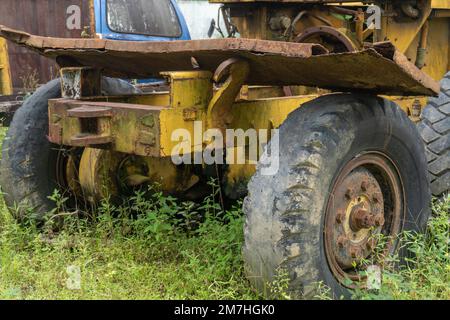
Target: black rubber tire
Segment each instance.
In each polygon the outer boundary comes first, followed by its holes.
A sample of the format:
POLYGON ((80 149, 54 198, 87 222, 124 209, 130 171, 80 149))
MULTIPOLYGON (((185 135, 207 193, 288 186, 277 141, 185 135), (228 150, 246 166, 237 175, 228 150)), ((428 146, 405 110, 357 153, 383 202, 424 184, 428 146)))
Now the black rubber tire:
POLYGON ((440 95, 429 99, 429 103, 424 109, 422 113, 421 120, 418 127, 426 146, 426 150, 432 194, 438 197, 450 191, 450 71, 441 82, 441 91, 440 95))
POLYGON ((423 144, 416 127, 396 104, 384 99, 366 95, 335 94, 323 96, 306 104, 289 115, 279 130, 280 152, 280 167, 278 173, 272 176, 261 175, 262 164, 258 164, 257 171, 249 183, 249 194, 245 200, 243 209, 246 216, 245 230, 245 243, 243 251, 247 274, 251 282, 263 293, 268 293, 268 284, 272 282, 280 270, 288 271, 289 279, 289 291, 294 298, 312 298, 318 283, 322 282, 330 288, 335 297, 348 296, 349 291, 336 280, 329 267, 324 249, 324 214, 331 189, 340 171, 346 163, 366 151, 379 151, 389 156, 397 165, 404 184, 407 207, 403 230, 424 230, 430 213, 429 205, 431 198, 427 172, 427 163, 423 144))
MULTIPOLYGON (((52 145, 47 139, 48 131, 48 100, 61 97, 60 80, 56 79, 39 88, 32 96, 28 98, 15 114, 3 143, 2 158, 0 165, 0 183, 6 204, 17 219, 32 218, 39 220, 54 207, 54 203, 48 198, 57 187, 56 178, 56 162, 59 146, 52 145)), ((127 82, 117 79, 103 78, 102 83, 103 92, 110 95, 131 94, 141 92, 127 82)))

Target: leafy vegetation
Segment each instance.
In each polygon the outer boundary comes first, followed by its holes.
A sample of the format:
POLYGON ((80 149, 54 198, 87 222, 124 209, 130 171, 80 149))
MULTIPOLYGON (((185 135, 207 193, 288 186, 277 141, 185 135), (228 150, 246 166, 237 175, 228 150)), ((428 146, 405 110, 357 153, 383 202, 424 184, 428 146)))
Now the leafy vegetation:
MULTIPOLYGON (((99 215, 94 219, 68 215, 64 218, 65 229, 55 234, 49 228, 39 232, 34 225, 18 225, 3 206, 1 219, 0 242, 1 271, 0 276, 0 298, 7 299, 239 299, 261 299, 251 288, 244 276, 240 252, 242 243, 242 215, 237 207, 222 214, 214 202, 195 207, 190 203, 179 204, 173 199, 155 193, 152 199, 145 201, 140 193, 130 199, 127 206, 115 207, 105 202, 98 208, 99 215), (70 290, 66 285, 70 277, 68 269, 71 265, 81 270, 81 290, 70 290), (202 222, 198 222, 198 209, 206 213, 206 217, 202 222)), ((450 299, 450 266, 448 252, 448 211, 450 204, 448 200, 435 205, 436 216, 431 220, 429 230, 425 235, 404 234, 404 243, 416 254, 416 258, 408 260, 408 264, 400 269, 393 269, 388 264, 384 272, 382 290, 372 291, 357 290, 354 295, 354 299, 450 299)), ((277 298, 288 299, 286 280, 281 276, 270 286, 277 298)), ((327 288, 321 288, 325 294, 317 298, 327 298, 327 288)))
POLYGON ((204 205, 195 209, 190 203, 178 204, 174 200, 157 193, 150 199, 143 201, 140 193, 131 199, 127 206, 115 207, 106 202, 99 207, 97 217, 91 218, 68 215, 64 217, 64 229, 55 234, 50 227, 40 231, 33 225, 18 225, 3 206, 1 221, 0 244, 1 271, 0 276, 0 298, 7 299, 193 299, 251 299, 258 298, 244 278, 240 251, 242 240, 242 216, 237 207, 220 215, 215 206, 204 205), (80 270, 81 290, 70 290, 71 267, 80 270), (206 212, 205 219, 193 229, 189 222, 199 209, 206 212), (181 218, 174 219, 175 215, 181 218))
MULTIPOLYGON (((18 224, 5 207, 4 203, 0 201, 0 299, 261 299, 245 278, 241 253, 243 238, 243 218, 239 203, 225 213, 216 202, 214 193, 201 204, 183 203, 150 189, 150 199, 143 190, 137 193, 121 206, 115 206, 106 200, 99 206, 94 217, 75 212, 64 212, 64 199, 57 192, 51 197, 59 207, 50 216, 43 229, 39 229, 32 223, 18 224), (80 271, 80 289, 71 286, 73 270, 80 271), (59 219, 64 219, 64 226, 59 232, 54 232, 53 224, 59 219)), ((380 290, 356 290, 353 299, 450 299, 449 217, 450 197, 434 202, 434 214, 424 235, 406 233, 401 236, 402 246, 414 253, 414 258, 407 259, 405 267, 399 268, 394 255, 383 271, 383 282, 380 290)), ((269 298, 288 299, 286 275, 280 273, 273 283, 268 285, 274 295, 269 298)), ((320 284, 317 299, 329 299, 329 289, 320 284)), ((0 130, 0 139, 4 138, 4 130, 0 130)))
POLYGON ((427 231, 423 234, 409 233, 405 232, 399 237, 400 249, 408 251, 410 257, 405 259, 400 267, 398 255, 389 258, 383 270, 383 281, 380 290, 371 291, 363 290, 357 290, 354 294, 354 299, 367 299, 372 300, 376 299, 415 300, 433 299, 450 300, 450 253, 449 249, 450 241, 450 195, 440 200, 436 200, 433 205, 433 216, 428 225, 427 231))

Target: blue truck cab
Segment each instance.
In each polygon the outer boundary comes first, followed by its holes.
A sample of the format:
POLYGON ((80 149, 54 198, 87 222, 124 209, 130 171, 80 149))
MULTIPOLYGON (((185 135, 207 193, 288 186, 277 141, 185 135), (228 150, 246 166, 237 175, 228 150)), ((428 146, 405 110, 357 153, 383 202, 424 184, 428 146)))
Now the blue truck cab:
MULTIPOLYGON (((135 41, 160 41, 189 40, 191 39, 188 27, 184 17, 178 5, 175 0, 94 0, 96 33, 99 38, 114 40, 135 41)), ((152 83, 157 82, 161 79, 140 79, 137 83, 152 83)))
POLYGON ((190 35, 188 27, 179 7, 175 0, 94 0, 96 33, 98 37, 105 39, 132 41, 159 41, 190 40, 190 35))

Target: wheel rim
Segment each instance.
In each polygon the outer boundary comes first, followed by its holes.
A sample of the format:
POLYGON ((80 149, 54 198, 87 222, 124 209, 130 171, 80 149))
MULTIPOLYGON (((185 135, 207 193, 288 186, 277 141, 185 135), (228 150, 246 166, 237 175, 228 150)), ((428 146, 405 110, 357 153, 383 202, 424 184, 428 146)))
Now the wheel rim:
POLYGON ((321 26, 319 27, 312 27, 305 30, 300 34, 296 37, 295 41, 299 43, 315 43, 320 44, 327 48, 331 53, 336 53, 353 52, 357 50, 355 45, 347 35, 340 31, 332 27, 326 26, 321 26))
MULTIPOLYGON (((381 250, 381 257, 385 256, 393 250, 396 236, 400 232, 405 213, 403 184, 398 169, 390 158, 380 152, 369 152, 356 157, 347 163, 338 176, 332 190, 328 203, 325 218, 324 238, 326 255, 331 270, 336 279, 343 285, 347 287, 355 287, 354 282, 362 281, 361 274, 365 267, 360 262, 366 259, 373 258, 376 250, 381 250), (384 235, 390 239, 383 248, 378 248, 378 235, 384 235), (350 285, 348 279, 352 280, 350 285)), ((384 261, 376 261, 378 265, 384 261)))
POLYGON ((58 187, 61 191, 65 192, 69 192, 78 197, 81 195, 81 190, 79 184, 78 172, 78 168, 79 162, 81 157, 82 149, 76 148, 72 148, 70 149, 58 149, 56 157, 56 165, 54 169, 55 171, 55 179, 58 187))

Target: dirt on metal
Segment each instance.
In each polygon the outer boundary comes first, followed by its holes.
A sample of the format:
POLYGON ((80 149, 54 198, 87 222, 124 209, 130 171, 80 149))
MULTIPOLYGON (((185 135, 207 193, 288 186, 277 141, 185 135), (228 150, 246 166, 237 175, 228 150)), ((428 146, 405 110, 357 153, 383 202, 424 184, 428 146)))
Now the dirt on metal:
MULTIPOLYGON (((343 281, 347 278, 357 280, 360 275, 357 271, 357 265, 364 259, 369 258, 378 243, 379 235, 382 234, 387 237, 394 236, 400 228, 400 224, 404 215, 404 205, 403 184, 396 168, 390 159, 380 153, 366 153, 348 163, 338 177, 332 192, 327 209, 324 236, 326 254, 332 270, 337 279, 343 281)), ((391 245, 389 240, 383 251, 389 252, 391 245)))
POLYGON ((254 85, 304 85, 339 91, 359 91, 379 94, 421 96, 436 95, 439 91, 439 83, 421 71, 390 43, 379 43, 358 52, 331 54, 321 45, 306 43, 293 43, 251 39, 223 39, 159 42, 136 42, 96 39, 70 39, 41 37, 0 26, 0 36, 36 51, 42 55, 56 60, 61 67, 75 67, 86 66, 101 69, 103 74, 108 76, 128 78, 145 78, 157 76, 163 71, 193 70, 192 59, 194 57, 200 68, 214 72, 221 63, 230 58, 240 58, 248 61, 251 70, 245 84, 254 85))

